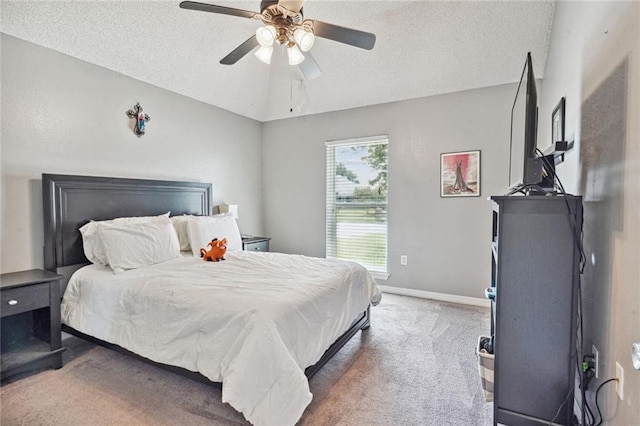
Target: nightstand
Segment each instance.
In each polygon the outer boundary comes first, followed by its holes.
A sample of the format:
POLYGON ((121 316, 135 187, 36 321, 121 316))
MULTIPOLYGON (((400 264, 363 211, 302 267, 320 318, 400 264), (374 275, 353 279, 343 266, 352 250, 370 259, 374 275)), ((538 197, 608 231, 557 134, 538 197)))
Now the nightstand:
POLYGON ((64 277, 51 272, 36 269, 0 275, 0 324, 1 334, 0 338, 1 366, 0 380, 29 370, 50 367, 57 369, 62 367, 61 328, 60 305, 61 300, 59 281, 64 277))
POLYGON ((269 242, 271 238, 267 237, 242 237, 243 250, 248 251, 252 251, 269 252, 269 242))

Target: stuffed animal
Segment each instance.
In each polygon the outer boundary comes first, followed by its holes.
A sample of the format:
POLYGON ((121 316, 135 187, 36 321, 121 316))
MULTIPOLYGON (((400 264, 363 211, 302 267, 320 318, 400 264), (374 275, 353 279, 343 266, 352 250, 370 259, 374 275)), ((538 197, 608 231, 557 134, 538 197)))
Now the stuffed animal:
POLYGON ((227 242, 226 237, 219 241, 216 237, 206 246, 210 248, 209 252, 203 248, 200 249, 200 254, 204 261, 214 261, 225 260, 224 256, 226 252, 226 244, 227 242))

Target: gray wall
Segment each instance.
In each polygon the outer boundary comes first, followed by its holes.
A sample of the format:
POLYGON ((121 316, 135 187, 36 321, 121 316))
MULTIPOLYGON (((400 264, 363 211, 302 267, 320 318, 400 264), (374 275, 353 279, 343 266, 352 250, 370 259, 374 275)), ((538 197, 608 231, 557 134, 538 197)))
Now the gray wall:
POLYGON ((618 425, 638 424, 640 420, 640 371, 634 370, 631 364, 631 344, 640 340, 640 162, 640 2, 557 2, 545 73, 545 84, 540 101, 541 126, 539 136, 549 146, 551 112, 561 97, 566 96, 568 137, 576 142, 575 148, 566 155, 567 161, 559 167, 559 173, 568 191, 584 195, 584 240, 587 263, 583 277, 585 340, 585 350, 590 352, 592 343, 599 349, 600 377, 590 385, 592 403, 594 389, 606 379, 615 377, 615 361, 624 367, 624 400, 620 401, 615 394, 613 382, 602 389, 599 399, 607 424, 618 425))
MULTIPOLYGON (((489 281, 489 247, 491 208, 486 196, 505 193, 507 184, 509 113, 516 86, 502 86, 262 124, 6 35, 2 35, 2 125, 1 272, 6 272, 42 266, 42 200, 40 176, 42 172, 206 181, 214 183, 214 202, 239 203, 242 232, 271 235, 273 250, 324 256, 325 141, 388 133, 390 141, 389 273, 387 285, 480 298, 489 281), (440 153, 472 149, 482 150, 482 195, 477 198, 443 199, 439 197, 440 153), (152 118, 145 138, 135 138, 123 113, 139 100, 152 118), (408 254, 408 266, 400 266, 399 255, 408 254)), ((635 424, 640 415, 640 373, 631 368, 629 344, 640 339, 640 261, 640 127, 640 28, 640 2, 557 2, 541 97, 539 147, 549 146, 549 115, 562 95, 567 97, 567 134, 577 144, 558 171, 569 192, 585 195, 585 246, 588 262, 583 280, 584 290, 586 347, 593 343, 600 349, 602 376, 595 384, 614 375, 616 360, 625 368, 625 401, 617 401, 611 384, 603 393, 604 415, 613 424, 635 424)))
POLYGON ((325 253, 325 141, 385 134, 389 137, 389 209, 388 270, 391 276, 385 285, 470 297, 483 297, 483 289, 490 285, 491 204, 486 197, 507 192, 509 154, 510 112, 516 90, 516 85, 501 86, 291 119, 264 123, 264 165, 263 169, 265 232, 274 238, 271 243, 274 250, 323 257, 325 253), (481 149, 481 197, 440 198, 440 153, 481 149), (400 266, 400 254, 408 254, 408 266, 400 266))
POLYGON ((262 185, 261 180, 262 142, 262 127, 261 123, 153 86, 105 69, 3 34, 2 39, 2 182, 1 271, 6 272, 41 267, 43 263, 43 239, 41 173, 52 173, 213 182, 214 188, 214 204, 225 202, 239 205, 239 224, 243 232, 262 234, 262 185), (145 136, 138 140, 129 127, 130 122, 125 114, 138 100, 151 118, 145 136))

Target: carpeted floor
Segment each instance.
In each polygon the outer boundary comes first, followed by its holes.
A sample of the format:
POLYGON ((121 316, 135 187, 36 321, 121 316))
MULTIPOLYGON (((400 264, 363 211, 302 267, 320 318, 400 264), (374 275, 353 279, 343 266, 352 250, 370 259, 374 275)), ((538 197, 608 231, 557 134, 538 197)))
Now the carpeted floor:
MULTIPOLYGON (((298 424, 308 425, 490 425, 492 416, 492 404, 484 402, 474 350, 479 334, 487 334, 489 327, 489 310, 395 295, 385 294, 380 305, 372 309, 372 326, 367 332, 357 334, 309 383, 314 398, 298 424)), ((244 417, 228 405, 222 403, 220 390, 71 337, 62 341, 69 349, 65 354, 65 364, 62 369, 45 371, 18 379, 0 387, 1 425, 226 425, 246 424, 244 417)))

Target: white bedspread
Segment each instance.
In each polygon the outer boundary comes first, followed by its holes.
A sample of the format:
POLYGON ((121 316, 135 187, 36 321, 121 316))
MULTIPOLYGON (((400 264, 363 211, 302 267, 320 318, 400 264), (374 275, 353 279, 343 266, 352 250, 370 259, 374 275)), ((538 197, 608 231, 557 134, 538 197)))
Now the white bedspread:
POLYGON ((65 292, 62 304, 62 322, 81 332, 118 345, 154 361, 179 366, 200 373, 212 380, 223 383, 222 398, 256 425, 291 425, 297 421, 312 398, 304 369, 317 362, 328 347, 370 303, 377 304, 381 296, 370 274, 356 263, 273 253, 227 252, 225 262, 204 262, 199 258, 185 257, 116 275, 107 266, 91 265, 80 269, 73 275, 65 292))

